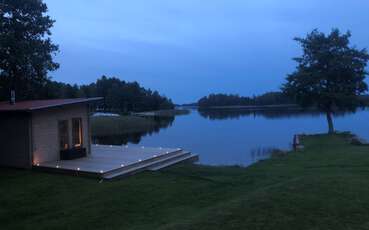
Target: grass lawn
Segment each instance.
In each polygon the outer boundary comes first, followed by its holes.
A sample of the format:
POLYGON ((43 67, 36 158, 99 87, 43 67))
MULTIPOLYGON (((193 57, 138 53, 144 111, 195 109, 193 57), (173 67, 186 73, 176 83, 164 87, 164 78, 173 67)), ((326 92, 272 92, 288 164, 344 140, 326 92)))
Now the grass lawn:
POLYGON ((369 229, 369 147, 349 145, 345 135, 321 136, 304 137, 305 150, 282 157, 276 157, 256 164, 248 168, 232 167, 213 167, 194 165, 180 165, 160 172, 139 174, 122 180, 99 183, 95 180, 91 179, 18 170, 0 169, 0 229, 160 229, 212 229, 300 229, 369 229))

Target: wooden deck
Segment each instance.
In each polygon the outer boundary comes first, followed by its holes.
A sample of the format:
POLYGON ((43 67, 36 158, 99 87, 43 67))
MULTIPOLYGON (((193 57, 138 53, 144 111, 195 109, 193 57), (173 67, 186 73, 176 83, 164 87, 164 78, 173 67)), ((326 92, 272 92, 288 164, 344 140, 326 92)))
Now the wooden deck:
POLYGON ((49 171, 70 173, 80 175, 90 175, 106 179, 110 179, 125 175, 130 175, 145 170, 157 170, 184 161, 195 160, 199 157, 181 149, 136 147, 124 146, 91 145, 91 155, 83 158, 72 160, 65 160, 35 164, 33 168, 49 171))

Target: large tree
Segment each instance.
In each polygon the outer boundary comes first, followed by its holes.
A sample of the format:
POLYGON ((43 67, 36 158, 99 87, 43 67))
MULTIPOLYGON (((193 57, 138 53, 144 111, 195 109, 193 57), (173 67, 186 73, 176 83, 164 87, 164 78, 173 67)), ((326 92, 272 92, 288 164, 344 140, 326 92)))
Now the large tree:
POLYGON ((315 106, 326 113, 329 133, 333 133, 334 129, 332 115, 336 110, 355 110, 360 101, 358 96, 367 91, 368 87, 364 80, 367 74, 366 67, 369 57, 366 49, 358 49, 350 45, 351 32, 347 32, 343 34, 337 29, 333 29, 331 33, 327 35, 317 30, 315 30, 308 34, 306 38, 294 38, 302 46, 303 52, 302 56, 293 59, 298 63, 296 71, 287 77, 287 81, 282 88, 286 93, 294 97, 299 104, 304 107, 311 106, 315 106))
POLYGON ((6 98, 9 94, 10 89, 16 90, 18 99, 31 99, 37 97, 37 90, 44 85, 48 79, 47 75, 48 71, 54 71, 60 66, 52 60, 58 50, 58 46, 53 44, 50 38, 51 33, 50 29, 53 25, 54 21, 47 15, 47 5, 40 0, 0 0, 0 98, 6 98))

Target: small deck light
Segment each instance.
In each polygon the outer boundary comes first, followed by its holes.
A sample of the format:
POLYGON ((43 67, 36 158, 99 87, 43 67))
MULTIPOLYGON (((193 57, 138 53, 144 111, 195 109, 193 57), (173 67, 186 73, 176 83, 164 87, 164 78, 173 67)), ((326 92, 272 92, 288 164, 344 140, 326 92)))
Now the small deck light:
POLYGON ((100 173, 103 173, 105 171, 101 170, 100 169, 100 173))
POLYGON ((167 151, 166 154, 169 154, 169 151, 167 151))
POLYGON ((80 168, 77 168, 77 171, 80 171, 80 168))
POLYGON ((59 168, 59 165, 56 165, 56 168, 59 168))
POLYGON ((121 163, 121 167, 124 167, 126 165, 122 164, 121 163))
POLYGON ((37 162, 36 166, 40 166, 39 162, 38 164, 37 162))
POLYGON ((153 155, 153 157, 157 157, 157 155, 153 155))
POLYGON ((141 159, 137 160, 140 162, 143 160, 141 159))

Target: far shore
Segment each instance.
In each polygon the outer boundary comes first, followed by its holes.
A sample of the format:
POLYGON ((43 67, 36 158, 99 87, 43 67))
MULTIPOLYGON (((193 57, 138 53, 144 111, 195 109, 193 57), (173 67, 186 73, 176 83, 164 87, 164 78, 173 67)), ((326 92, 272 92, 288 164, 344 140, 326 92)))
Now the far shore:
POLYGON ((277 104, 275 105, 259 105, 251 106, 239 105, 219 106, 203 106, 193 105, 189 106, 183 105, 185 106, 181 106, 178 108, 190 108, 209 109, 247 109, 251 110, 270 109, 301 109, 301 107, 299 105, 295 104, 277 104))
POLYGON ((165 110, 149 111, 145 112, 133 113, 130 115, 139 116, 169 116, 184 115, 188 114, 191 112, 187 109, 185 109, 175 108, 177 109, 165 110))

